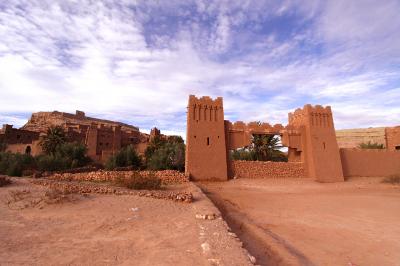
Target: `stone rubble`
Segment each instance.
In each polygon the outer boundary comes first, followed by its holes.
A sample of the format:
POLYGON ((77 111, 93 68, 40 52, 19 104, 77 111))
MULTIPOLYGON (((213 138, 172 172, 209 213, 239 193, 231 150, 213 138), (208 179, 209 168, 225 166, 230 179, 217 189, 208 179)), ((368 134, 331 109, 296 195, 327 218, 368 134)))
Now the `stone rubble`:
POLYGON ((148 197, 158 199, 164 199, 171 200, 176 202, 180 202, 189 203, 193 202, 193 197, 192 193, 188 192, 182 192, 162 191, 164 190, 156 191, 151 191, 147 190, 139 191, 116 187, 111 186, 102 184, 95 184, 75 182, 56 181, 52 180, 38 179, 32 179, 31 181, 33 184, 45 186, 51 188, 58 189, 72 193, 87 194, 91 193, 100 194, 130 195, 134 195, 142 197, 148 197))
MULTIPOLYGON (((134 171, 108 171, 101 170, 97 171, 83 173, 56 173, 49 176, 48 175, 48 179, 62 181, 83 181, 106 182, 114 182, 117 178, 122 177, 128 177, 132 175, 134 171)), ((153 173, 156 177, 160 179, 164 185, 184 183, 189 181, 185 174, 175 170, 165 170, 161 171, 140 171, 141 176, 147 176, 153 173)))

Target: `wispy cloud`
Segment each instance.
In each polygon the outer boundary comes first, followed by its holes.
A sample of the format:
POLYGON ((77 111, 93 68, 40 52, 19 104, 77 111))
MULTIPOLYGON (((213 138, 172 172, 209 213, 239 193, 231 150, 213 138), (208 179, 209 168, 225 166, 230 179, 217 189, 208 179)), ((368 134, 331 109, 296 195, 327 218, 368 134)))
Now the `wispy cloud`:
POLYGON ((169 132, 184 134, 186 105, 188 94, 224 96, 227 118, 234 120, 266 120, 272 123, 287 123, 287 112, 308 103, 332 104, 337 128, 400 124, 400 112, 396 99, 400 94, 400 34, 399 2, 394 0, 354 2, 344 1, 245 1, 111 1, 40 1, 14 0, 0 3, 0 122, 22 125, 21 114, 44 110, 72 111, 79 109, 93 115, 127 122, 148 130, 153 125, 169 132))

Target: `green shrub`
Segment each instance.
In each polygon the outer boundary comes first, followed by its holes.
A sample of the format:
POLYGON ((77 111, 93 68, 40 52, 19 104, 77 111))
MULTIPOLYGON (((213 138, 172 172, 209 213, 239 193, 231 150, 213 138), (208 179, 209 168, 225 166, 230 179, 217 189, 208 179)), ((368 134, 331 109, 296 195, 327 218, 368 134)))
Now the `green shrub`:
POLYGON ((396 184, 400 184, 400 174, 396 174, 398 175, 392 175, 383 179, 382 182, 385 183, 396 184))
POLYGON ((383 144, 373 143, 370 141, 366 142, 368 143, 361 143, 357 146, 361 149, 383 149, 385 148, 383 144))
POLYGON ((43 171, 55 171, 64 170, 69 168, 70 164, 67 158, 64 158, 57 155, 40 155, 36 157, 36 161, 38 170, 43 171))
POLYGON ((164 170, 169 169, 174 170, 183 171, 185 166, 185 145, 182 138, 179 136, 171 136, 166 140, 162 139, 159 137, 155 137, 149 145, 145 152, 146 162, 147 168, 153 170, 164 170))
POLYGON ((155 176, 155 174, 151 172, 151 173, 146 176, 142 175, 139 171, 134 171, 131 176, 127 177, 125 177, 121 176, 116 179, 116 184, 120 186, 126 187, 130 189, 143 190, 141 189, 152 190, 157 190, 161 188, 161 180, 155 176))
POLYGON ((106 160, 105 168, 109 170, 113 170, 117 167, 124 167, 131 166, 136 169, 139 169, 142 165, 142 160, 132 145, 123 148, 114 155, 108 158, 107 162, 106 160))
POLYGON ((0 141, 0 152, 4 152, 6 150, 7 146, 7 145, 4 141, 0 141))
POLYGON ((68 161, 67 166, 68 168, 72 168, 81 167, 86 165, 91 161, 89 157, 85 154, 87 154, 87 146, 81 143, 73 142, 71 143, 65 143, 59 146, 56 151, 56 156, 61 157, 59 158, 64 158, 68 161))
POLYGON ((246 148, 243 148, 239 149, 231 151, 231 158, 234 160, 238 160, 255 161, 256 159, 255 152, 246 148))
POLYGON ((34 159, 31 155, 27 154, 22 154, 18 153, 14 154, 9 152, 1 152, 0 155, 0 174, 3 174, 11 176, 21 176, 23 171, 27 169, 30 169, 35 168, 36 164, 34 159))

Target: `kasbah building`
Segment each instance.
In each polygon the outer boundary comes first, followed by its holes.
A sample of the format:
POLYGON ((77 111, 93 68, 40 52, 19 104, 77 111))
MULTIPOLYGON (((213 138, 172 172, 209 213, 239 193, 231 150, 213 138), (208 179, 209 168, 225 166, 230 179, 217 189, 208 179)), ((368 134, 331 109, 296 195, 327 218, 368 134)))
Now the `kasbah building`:
MULTIPOLYGON (((350 176, 389 176, 400 172, 400 126, 359 129, 335 130, 333 113, 330 106, 307 105, 288 114, 288 125, 277 124, 233 122, 224 119, 223 99, 220 97, 213 99, 207 96, 201 97, 190 95, 187 108, 186 162, 185 173, 192 180, 217 180, 222 181, 237 177, 308 177, 320 182, 339 182, 350 176), (229 151, 251 145, 253 134, 277 135, 281 137, 282 144, 288 148, 288 162, 232 161, 229 156, 229 151), (359 144, 369 142, 383 144, 384 148, 371 150, 357 148, 359 144)), ((68 140, 84 143, 88 149, 88 154, 94 161, 103 162, 110 156, 125 146, 132 145, 139 153, 143 153, 154 135, 166 138, 157 128, 152 129, 150 134, 141 133, 137 127, 118 122, 87 117, 83 111, 77 111, 73 114, 55 111, 33 113, 28 122, 18 130, 11 125, 3 125, 0 134, 0 142, 7 143, 7 150, 11 152, 28 153, 35 155, 41 153, 40 140, 50 126, 58 125, 64 128, 68 140)))

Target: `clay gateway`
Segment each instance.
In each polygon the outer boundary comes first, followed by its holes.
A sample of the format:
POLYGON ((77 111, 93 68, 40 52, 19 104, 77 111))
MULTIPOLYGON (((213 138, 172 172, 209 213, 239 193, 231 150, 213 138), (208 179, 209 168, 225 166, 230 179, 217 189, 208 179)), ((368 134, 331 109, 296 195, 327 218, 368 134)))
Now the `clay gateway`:
POLYGON ((233 177, 258 176, 268 177, 269 174, 285 177, 308 177, 320 182, 342 182, 346 176, 387 176, 400 172, 400 153, 397 149, 400 145, 400 130, 394 128, 390 130, 389 146, 383 150, 363 150, 348 148, 339 148, 336 136, 332 111, 330 107, 305 105, 302 109, 298 109, 288 115, 288 124, 284 126, 280 124, 275 125, 237 122, 233 123, 224 119, 223 98, 219 97, 214 100, 207 96, 199 98, 190 94, 187 111, 186 162, 186 174, 193 180, 226 180, 233 177), (272 162, 236 161, 230 160, 229 151, 250 145, 252 134, 280 135, 283 145, 288 147, 288 163, 272 162))

